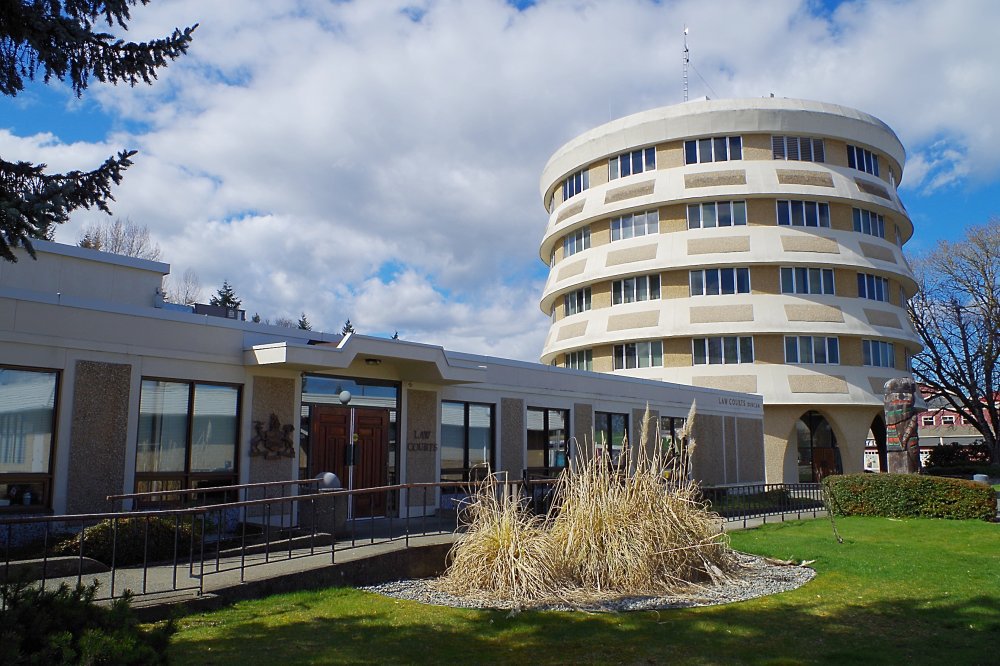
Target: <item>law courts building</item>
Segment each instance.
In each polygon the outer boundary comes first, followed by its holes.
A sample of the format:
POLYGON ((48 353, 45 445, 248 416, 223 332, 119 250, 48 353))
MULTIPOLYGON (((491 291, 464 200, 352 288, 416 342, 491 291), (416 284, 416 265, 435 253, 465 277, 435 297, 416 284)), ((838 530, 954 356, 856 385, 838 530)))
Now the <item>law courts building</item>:
POLYGON ((768 482, 814 481, 830 473, 860 471, 869 430, 885 456, 882 385, 889 379, 909 375, 909 358, 921 348, 904 310, 917 285, 901 251, 914 229, 897 191, 905 159, 904 148, 890 127, 866 113, 834 104, 775 98, 702 100, 647 111, 609 122, 573 139, 556 151, 543 170, 540 190, 549 217, 539 255, 551 267, 540 305, 552 322, 540 361, 565 367, 763 395, 766 472, 768 482))
MULTIPOLYGON (((600 438, 618 447, 625 432, 636 433, 647 405, 667 438, 697 401, 695 475, 708 484, 755 482, 764 478, 762 407, 758 396, 710 387, 690 387, 646 378, 596 373, 449 351, 436 346, 356 335, 343 336, 253 324, 234 311, 200 314, 163 303, 159 287, 170 266, 39 240, 36 261, 19 251, 17 263, 0 262, 0 514, 40 512, 75 513, 108 510, 108 494, 308 478, 330 470, 359 488, 411 482, 462 481, 480 476, 487 465, 517 478, 555 475, 576 452, 575 443, 600 438), (352 474, 345 468, 351 411, 360 448, 352 474), (346 407, 338 397, 345 389, 353 396, 346 407)), ((383 516, 406 509, 413 515, 436 510, 442 498, 432 496, 424 507, 389 507, 377 500, 356 509, 356 515, 383 516)))

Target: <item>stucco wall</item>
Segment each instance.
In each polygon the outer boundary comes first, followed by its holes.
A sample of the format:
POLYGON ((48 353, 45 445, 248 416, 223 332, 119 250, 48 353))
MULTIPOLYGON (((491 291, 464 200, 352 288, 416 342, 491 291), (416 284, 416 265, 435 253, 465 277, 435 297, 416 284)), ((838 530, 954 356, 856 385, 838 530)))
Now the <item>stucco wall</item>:
POLYGON ((525 420, 525 402, 521 399, 501 398, 500 434, 502 469, 507 472, 513 478, 520 478, 525 468, 526 425, 525 420))
POLYGON ((411 483, 433 482, 438 480, 437 467, 437 442, 433 442, 433 446, 426 446, 427 442, 421 442, 421 446, 408 447, 413 432, 438 432, 438 404, 437 395, 434 391, 407 389, 407 405, 406 430, 402 434, 402 444, 407 447, 406 466, 406 482, 411 483))
POLYGON ((107 511, 111 508, 106 500, 106 496, 133 490, 123 488, 128 425, 131 365, 77 360, 75 371, 67 487, 67 513, 83 513, 107 511))
MULTIPOLYGON (((296 397, 296 380, 290 378, 254 377, 251 416, 252 422, 261 422, 266 429, 272 413, 276 415, 279 421, 283 425, 296 423, 295 417, 296 397)), ((298 474, 294 458, 281 457, 274 460, 266 460, 261 456, 250 456, 249 461, 249 481, 253 483, 296 479, 298 474)), ((298 449, 298 433, 293 431, 292 438, 294 446, 298 449)), ((242 451, 250 450, 250 442, 241 442, 242 451)))

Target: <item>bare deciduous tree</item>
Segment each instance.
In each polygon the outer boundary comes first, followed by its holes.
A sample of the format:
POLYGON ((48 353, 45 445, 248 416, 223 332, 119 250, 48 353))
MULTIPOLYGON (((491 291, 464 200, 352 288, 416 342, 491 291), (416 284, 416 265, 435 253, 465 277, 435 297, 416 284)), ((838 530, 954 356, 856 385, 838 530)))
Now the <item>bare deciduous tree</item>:
POLYGON ((931 389, 934 397, 941 397, 966 417, 971 425, 982 434, 984 443, 990 448, 993 463, 1000 463, 1000 394, 1000 246, 1000 218, 993 218, 984 225, 970 227, 962 240, 954 242, 944 241, 933 251, 912 262, 921 290, 907 303, 910 319, 925 349, 913 358, 913 373, 916 379, 931 389))
POLYGON ((88 225, 79 241, 79 246, 125 256, 158 261, 161 255, 159 246, 151 240, 148 228, 144 225, 140 226, 128 218, 124 220, 117 218, 112 222, 88 225))
POLYGON ((168 277, 164 281, 164 287, 165 299, 171 302, 186 305, 192 305, 196 303, 202 302, 203 290, 198 274, 192 269, 188 267, 183 274, 179 282, 175 282, 168 277))

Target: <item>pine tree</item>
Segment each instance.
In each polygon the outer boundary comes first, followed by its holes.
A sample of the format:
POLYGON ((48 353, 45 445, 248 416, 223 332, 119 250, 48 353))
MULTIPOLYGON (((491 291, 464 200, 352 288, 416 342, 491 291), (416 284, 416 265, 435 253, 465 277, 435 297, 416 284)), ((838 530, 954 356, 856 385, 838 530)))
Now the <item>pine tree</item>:
POLYGON ((297 323, 297 327, 302 330, 312 330, 312 326, 308 321, 305 313, 303 312, 300 318, 297 323))
POLYGON ((236 295, 234 290, 227 280, 224 280, 222 287, 218 289, 217 293, 211 297, 210 304, 216 306, 220 306, 232 309, 240 307, 241 301, 236 295))
POLYGON ((350 333, 354 333, 355 329, 352 324, 350 319, 348 318, 345 323, 342 329, 342 335, 346 335, 350 333))
MULTIPOLYGON (((89 86, 92 77, 102 82, 135 84, 150 83, 156 78, 156 71, 187 51, 197 25, 173 32, 169 37, 141 43, 127 42, 99 30, 101 21, 127 29, 131 7, 150 0, 93 0, 29 1, 1 0, 0 5, 0 94, 13 97, 24 89, 25 80, 32 81, 38 76, 47 84, 54 78, 69 83, 78 97, 89 86)), ((106 160, 99 168, 89 172, 45 173, 46 165, 0 160, 0 260, 17 261, 12 249, 23 246, 30 256, 36 257, 30 240, 51 238, 55 225, 66 222, 73 210, 96 208, 110 214, 111 188, 121 182, 123 171, 131 165, 135 151, 124 150, 106 160)))
POLYGON ((394 340, 399 340, 399 335, 398 331, 399 330, 395 331, 391 339, 394 340))
POLYGON ((255 312, 253 316, 251 317, 251 321, 254 323, 261 323, 261 318, 259 314, 255 312))

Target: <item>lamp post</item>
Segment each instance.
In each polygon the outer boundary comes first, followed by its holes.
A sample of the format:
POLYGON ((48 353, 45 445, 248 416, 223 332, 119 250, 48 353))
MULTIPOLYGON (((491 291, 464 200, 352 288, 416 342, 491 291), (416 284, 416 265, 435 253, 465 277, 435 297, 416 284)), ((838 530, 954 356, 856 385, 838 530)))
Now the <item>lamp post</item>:
MULTIPOLYGON (((348 439, 346 450, 346 462, 348 470, 348 484, 347 488, 350 492, 354 487, 353 482, 356 459, 356 452, 357 436, 355 433, 355 408, 349 405, 352 398, 351 392, 344 390, 339 394, 338 398, 342 405, 349 406, 349 426, 348 439)), ((347 516, 348 520, 353 519, 353 504, 354 497, 351 493, 348 497, 348 512, 347 516)))

